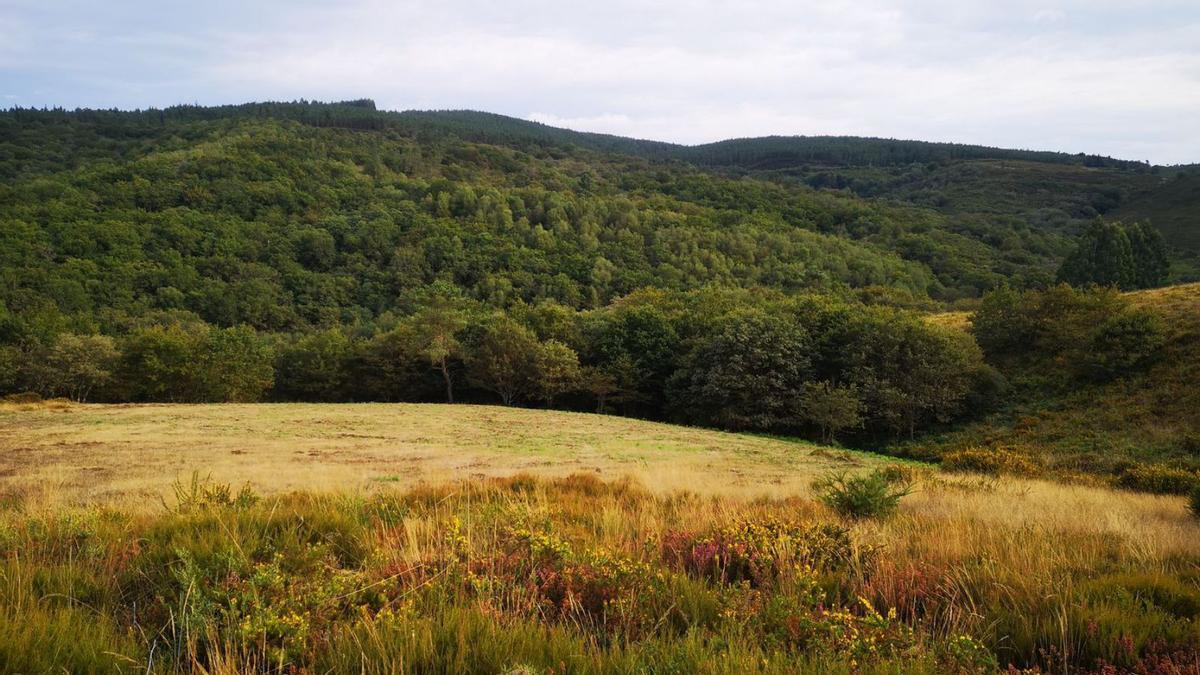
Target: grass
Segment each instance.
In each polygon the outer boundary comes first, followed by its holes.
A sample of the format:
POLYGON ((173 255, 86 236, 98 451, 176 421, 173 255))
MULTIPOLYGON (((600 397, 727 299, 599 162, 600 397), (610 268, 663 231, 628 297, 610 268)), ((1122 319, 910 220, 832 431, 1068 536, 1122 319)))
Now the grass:
POLYGON ((126 506, 157 505, 170 479, 199 471, 222 483, 248 484, 263 494, 305 490, 321 492, 405 487, 468 477, 484 478, 521 472, 552 476, 588 472, 610 477, 630 475, 656 491, 695 489, 694 476, 719 473, 723 479, 705 485, 706 492, 770 497, 804 492, 811 477, 830 469, 875 466, 887 461, 884 457, 828 449, 785 438, 731 434, 601 415, 484 406, 401 404, 107 405, 53 405, 48 407, 12 406, 0 412, 0 496, 53 503, 105 503, 126 506))
POLYGON ((4 498, 0 500, 0 671, 7 672, 686 672, 992 672, 1011 666, 1053 672, 1198 672, 1200 659, 1200 522, 1189 513, 1187 499, 1020 478, 943 473, 929 467, 765 437, 726 434, 609 417, 470 406, 363 405, 57 406, 1 411, 4 498), (889 518, 846 519, 821 503, 809 486, 830 473, 864 474, 877 469, 916 486, 889 518))
MULTIPOLYGON (((921 486, 890 519, 844 520, 812 499, 654 491, 629 479, 602 480, 589 473, 549 479, 526 474, 373 492, 297 493, 251 498, 228 487, 187 480, 176 486, 180 497, 151 510, 102 506, 28 506, 0 511, 0 670, 7 672, 577 672, 582 673, 993 672, 1010 665, 1047 671, 1150 668, 1147 672, 1193 672, 1200 667, 1200 528, 1180 500, 1033 482, 966 480, 911 467, 921 486), (1167 661, 1180 669, 1152 671, 1167 661)), ((692 477, 702 490, 721 479, 710 475, 692 477)))

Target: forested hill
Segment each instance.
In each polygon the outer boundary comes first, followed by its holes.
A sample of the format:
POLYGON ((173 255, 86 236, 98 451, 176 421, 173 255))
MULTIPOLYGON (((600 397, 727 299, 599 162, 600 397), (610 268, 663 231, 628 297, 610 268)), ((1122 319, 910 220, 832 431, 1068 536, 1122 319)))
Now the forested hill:
MULTIPOLYGON (((1145 168, 1041 153, 983 157, 959 146, 826 138, 807 147, 826 164, 770 169, 714 168, 684 157, 692 148, 576 132, 480 113, 384 113, 367 100, 335 104, 271 103, 140 111, 9 110, 0 116, 0 395, 24 391, 110 401, 347 400, 465 400, 608 410, 706 425, 876 442, 906 438, 994 409, 1005 390, 1003 352, 981 351, 978 336, 927 324, 917 311, 978 302, 1023 289, 1055 288, 1056 280, 1134 288, 1163 284, 1170 258, 1177 278, 1187 275, 1193 174, 1184 169, 1145 168), (1171 223, 1166 244, 1151 224, 1131 222, 1148 208, 1171 223)), ((1161 328, 1154 317, 1128 311, 1113 299, 1065 287, 1000 309, 1030 313, 1030 334, 1061 324, 1069 329, 1044 351, 1045 363, 1081 362, 1069 375, 1118 382, 1137 376, 1162 352, 1161 328), (1060 321, 1064 306, 1079 316, 1060 321)), ((720 146, 735 156, 746 141, 720 146)))
POLYGON ((430 134, 454 134, 466 140, 524 146, 533 145, 574 146, 604 152, 615 152, 653 159, 674 159, 712 167, 737 167, 751 170, 819 166, 890 166, 958 160, 1000 159, 1142 171, 1150 168, 1146 164, 1096 155, 996 148, 976 145, 844 136, 779 136, 733 139, 692 146, 562 129, 535 122, 492 113, 464 110, 386 112, 378 110, 370 99, 330 103, 269 102, 207 107, 187 105, 133 112, 105 110, 9 110, 6 131, 12 132, 15 120, 39 119, 44 125, 66 120, 96 128, 132 134, 144 133, 153 125, 247 117, 286 119, 312 125, 362 129, 400 128, 430 134))

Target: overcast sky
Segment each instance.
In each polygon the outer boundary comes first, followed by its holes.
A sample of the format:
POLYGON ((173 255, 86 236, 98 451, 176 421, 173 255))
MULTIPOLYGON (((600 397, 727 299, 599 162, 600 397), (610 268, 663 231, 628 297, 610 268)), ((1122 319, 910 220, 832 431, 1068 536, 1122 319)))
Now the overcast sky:
POLYGON ((0 0, 0 105, 133 108, 188 103, 214 104, 264 100, 373 98, 382 109, 463 108, 486 110, 578 129, 689 143, 766 134, 853 134, 1095 153, 1159 163, 1200 162, 1200 0, 916 1, 865 0, 761 1, 511 0, 507 1, 255 0, 80 0, 0 0))

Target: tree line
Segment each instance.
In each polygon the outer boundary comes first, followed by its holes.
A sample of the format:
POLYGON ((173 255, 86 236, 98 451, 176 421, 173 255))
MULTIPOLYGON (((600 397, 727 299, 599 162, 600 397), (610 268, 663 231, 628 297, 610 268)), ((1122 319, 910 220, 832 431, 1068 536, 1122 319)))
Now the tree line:
POLYGON ((193 318, 145 324, 117 336, 65 332, 40 337, 10 315, 2 324, 10 339, 0 350, 0 391, 34 390, 43 395, 97 401, 468 401, 600 411, 733 429, 801 433, 829 440, 848 434, 907 436, 962 414, 974 397, 986 396, 991 373, 969 335, 931 325, 912 312, 811 295, 797 296, 713 289, 683 293, 646 289, 599 310, 578 311, 548 300, 502 312, 469 298, 450 285, 434 285, 413 312, 370 329, 340 325, 298 334, 261 333, 247 326, 219 328, 193 318))

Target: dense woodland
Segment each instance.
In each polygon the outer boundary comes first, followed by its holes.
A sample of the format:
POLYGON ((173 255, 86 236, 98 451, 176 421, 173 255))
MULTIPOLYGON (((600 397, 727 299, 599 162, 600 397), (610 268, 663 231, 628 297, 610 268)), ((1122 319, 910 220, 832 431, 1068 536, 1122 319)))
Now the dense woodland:
POLYGON ((1071 377, 1109 379, 1145 367, 1162 338, 1154 318, 1134 314, 1105 292, 1059 291, 1071 302, 1046 303, 1020 291, 1053 288, 1055 281, 1138 289, 1188 277, 1192 255, 1175 228, 1165 237, 1147 221, 1110 217, 1167 178, 1159 168, 1107 158, 873 139, 748 139, 692 148, 563 130, 482 113, 381 113, 368 100, 338 104, 271 104, 133 112, 12 110, 0 115, 0 391, 97 401, 482 401, 606 411, 727 428, 792 433, 828 440, 904 438, 988 411, 1007 390, 1014 345, 1034 345, 1039 358, 1063 360, 1053 349, 1075 349, 1071 377), (1018 306, 1049 322, 1074 305, 1092 303, 1098 313, 1052 344, 1010 333, 1018 306), (977 302, 986 296, 974 335, 928 323, 918 311, 977 302))

